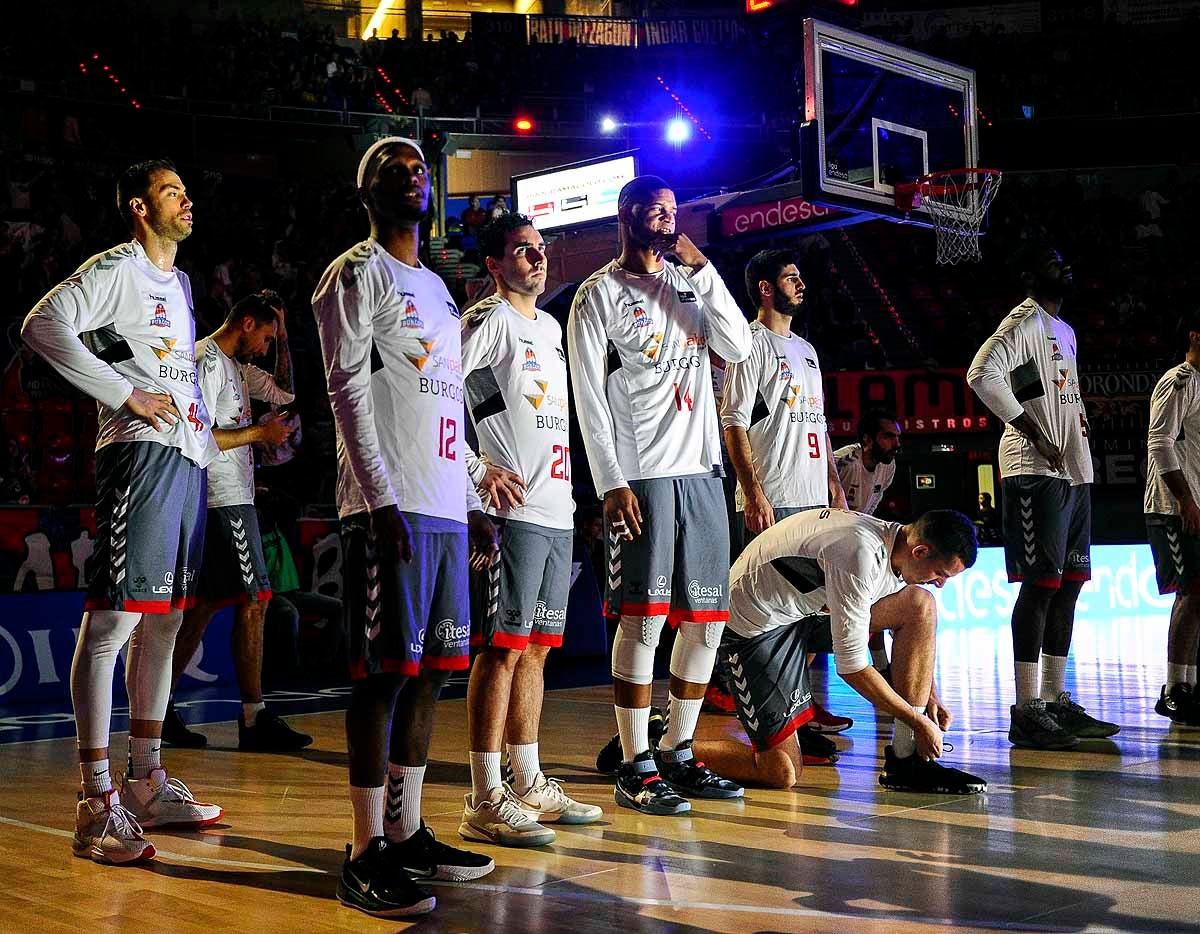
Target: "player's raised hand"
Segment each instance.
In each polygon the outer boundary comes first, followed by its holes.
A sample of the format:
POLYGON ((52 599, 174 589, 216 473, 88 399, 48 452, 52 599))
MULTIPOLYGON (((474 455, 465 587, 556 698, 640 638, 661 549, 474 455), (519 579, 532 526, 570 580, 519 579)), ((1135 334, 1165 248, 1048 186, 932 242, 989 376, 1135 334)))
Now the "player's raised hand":
POLYGON ((674 247, 666 252, 673 254, 682 264, 694 270, 699 269, 708 263, 707 259, 686 234, 678 233, 674 247))
POLYGON ((164 427, 169 428, 180 418, 180 414, 170 394, 155 392, 148 392, 135 387, 124 406, 133 414, 149 424, 156 431, 160 430, 159 419, 164 423, 164 427))
POLYGON ((609 531, 627 540, 632 540, 641 533, 641 524, 642 518, 637 498, 628 486, 611 490, 605 495, 603 506, 606 526, 609 531))
POLYGON ((518 474, 501 467, 489 464, 478 488, 480 492, 488 495, 490 504, 498 508, 511 509, 525 504, 526 484, 518 474))

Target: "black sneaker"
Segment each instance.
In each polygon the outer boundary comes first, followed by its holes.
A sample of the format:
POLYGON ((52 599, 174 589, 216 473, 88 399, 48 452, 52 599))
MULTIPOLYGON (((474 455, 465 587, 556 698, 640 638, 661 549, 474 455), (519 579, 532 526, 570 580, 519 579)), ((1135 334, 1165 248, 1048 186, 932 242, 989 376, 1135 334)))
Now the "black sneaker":
POLYGON ((1187 723, 1192 716, 1193 707, 1196 701, 1191 686, 1185 683, 1175 683, 1168 692, 1166 684, 1162 687, 1159 698, 1154 708, 1156 713, 1178 723, 1187 723))
POLYGON ((247 727, 243 717, 239 716, 238 730, 239 736, 238 749, 244 751, 275 752, 284 752, 300 750, 310 745, 313 741, 312 737, 294 730, 281 718, 268 709, 263 709, 258 712, 254 725, 247 727))
MULTIPOLYGON (((619 732, 611 738, 598 754, 596 762, 596 770, 604 774, 615 774, 623 759, 623 752, 620 742, 619 732)), ((648 735, 651 749, 655 748, 666 731, 666 721, 663 709, 651 706, 648 722, 648 735)))
POLYGON ((632 762, 620 764, 617 770, 617 780, 614 795, 617 805, 653 815, 678 815, 691 811, 691 804, 675 792, 661 777, 656 768, 652 752, 647 751, 638 755, 632 762))
POLYGON ((687 797, 718 799, 742 798, 745 790, 739 785, 716 774, 701 761, 695 759, 692 748, 692 740, 682 743, 673 750, 658 749, 653 757, 660 775, 674 790, 687 797))
POLYGON ((176 747, 187 748, 201 748, 207 746, 207 737, 203 734, 190 730, 177 713, 171 700, 168 705, 163 723, 161 737, 162 741, 176 747))
POLYGON ((416 885, 410 876, 396 866, 389 851, 393 846, 385 837, 374 837, 365 851, 356 859, 350 859, 351 846, 346 846, 346 857, 336 890, 337 897, 342 904, 373 916, 387 918, 426 914, 436 907, 436 898, 416 885))
POLYGON ((1121 730, 1118 724, 1099 720, 1088 715, 1083 707, 1072 700, 1070 693, 1064 691, 1059 694, 1056 701, 1046 703, 1046 710, 1067 733, 1082 739, 1105 738, 1115 735, 1121 730))
POLYGON ((481 878, 494 870, 495 864, 493 858, 453 847, 438 841, 422 819, 419 830, 406 841, 389 843, 389 858, 395 860, 408 874, 417 879, 463 882, 481 878))
POLYGON ((880 785, 891 790, 936 794, 963 795, 986 793, 987 789, 986 781, 963 771, 942 765, 934 760, 928 760, 915 753, 905 758, 896 757, 892 746, 885 746, 885 766, 879 777, 880 785))
POLYGON ((1011 705, 1010 710, 1010 728, 1008 736, 1011 743, 1017 747, 1051 750, 1065 750, 1075 748, 1080 740, 1074 735, 1066 731, 1049 713, 1045 702, 1035 698, 1020 705, 1011 705))
POLYGON ((828 765, 836 763, 839 757, 838 748, 835 742, 806 725, 797 729, 796 733, 804 765, 828 765))

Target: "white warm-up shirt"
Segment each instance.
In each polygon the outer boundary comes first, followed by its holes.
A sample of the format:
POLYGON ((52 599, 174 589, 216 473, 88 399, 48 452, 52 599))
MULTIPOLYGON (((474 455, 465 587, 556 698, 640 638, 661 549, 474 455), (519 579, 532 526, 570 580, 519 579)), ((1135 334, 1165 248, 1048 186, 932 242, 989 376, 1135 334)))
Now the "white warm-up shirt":
MULTIPOLYGON (((757 321, 750 324, 752 346, 748 359, 726 366, 721 412, 722 428, 736 427, 746 429, 754 470, 772 507, 824 506, 829 504, 829 456, 822 379, 816 351, 809 342, 795 334, 780 336, 757 321)), ((735 496, 737 511, 744 511, 745 493, 739 480, 735 496)))
POLYGON ((210 431, 212 422, 200 391, 195 354, 195 326, 189 277, 180 269, 162 270, 152 263, 136 239, 89 258, 73 275, 55 287, 34 306, 22 325, 22 339, 78 389, 98 401, 97 450, 114 442, 150 441, 173 447, 203 468, 219 453, 210 431), (123 406, 134 389, 171 395, 181 417, 171 425, 156 429, 123 406))
POLYGON ((896 463, 877 463, 874 470, 868 470, 862 460, 862 443, 855 443, 841 448, 834 452, 835 467, 844 490, 849 509, 872 515, 895 477, 896 463))
POLYGON ((337 258, 326 270, 313 296, 336 431, 338 469, 337 500, 340 517, 395 505, 402 511, 465 523, 467 512, 482 507, 466 469, 459 311, 440 278, 425 266, 410 267, 391 256, 374 239, 367 239, 337 258))
POLYGON ((1163 474, 1180 469, 1193 496, 1200 496, 1200 371, 1187 362, 1170 370, 1160 379, 1151 397, 1147 446, 1148 450, 1147 477, 1144 501, 1144 512, 1160 514, 1178 514, 1178 504, 1163 479, 1163 474))
POLYGON ((467 406, 477 434, 480 459, 468 451, 468 468, 475 483, 481 482, 488 462, 518 474, 526 484, 525 505, 507 509, 486 503, 488 513, 556 529, 572 529, 574 505, 570 475, 568 384, 560 324, 547 312, 539 310, 535 319, 528 319, 497 293, 472 306, 462 317, 462 354, 467 406))
POLYGON ((728 628, 746 639, 826 610, 830 613, 834 654, 838 674, 852 674, 872 664, 868 647, 871 605, 907 586, 891 567, 890 554, 901 524, 880 520, 861 513, 826 508, 794 514, 768 528, 749 543, 729 572, 731 610, 728 628))
POLYGON ((585 280, 575 296, 568 323, 568 347, 577 414, 598 496, 625 485, 631 480, 719 473, 722 458, 718 420, 708 350, 730 362, 744 361, 750 351, 750 334, 745 318, 710 262, 694 273, 668 263, 657 274, 639 275, 626 271, 614 260, 585 280))

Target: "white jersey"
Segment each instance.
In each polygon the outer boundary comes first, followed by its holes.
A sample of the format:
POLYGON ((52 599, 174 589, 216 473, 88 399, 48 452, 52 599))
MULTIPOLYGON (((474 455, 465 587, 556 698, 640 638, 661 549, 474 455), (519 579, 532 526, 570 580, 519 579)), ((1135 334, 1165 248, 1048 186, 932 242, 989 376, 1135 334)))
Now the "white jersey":
POLYGON ((730 571, 730 629, 742 637, 752 637, 811 615, 830 612, 833 647, 838 674, 846 675, 862 670, 872 664, 868 647, 871 605, 905 587, 905 582, 892 570, 890 554, 901 525, 858 513, 828 508, 795 514, 773 525, 750 541, 730 571))
POLYGON ((79 390, 98 401, 97 450, 114 442, 150 441, 174 448, 203 468, 219 453, 210 431, 211 420, 200 391, 195 354, 195 327, 189 277, 179 269, 164 272, 152 263, 136 239, 90 258, 70 277, 43 297, 24 320, 22 339, 79 390), (134 389, 171 395, 180 416, 173 425, 155 428, 123 407, 134 389))
POLYGON ((648 275, 633 274, 613 260, 583 283, 575 296, 568 323, 568 346, 577 413, 597 493, 600 497, 632 480, 719 473, 721 461, 720 435, 708 350, 733 363, 745 359, 750 350, 750 334, 743 315, 710 262, 694 273, 667 263, 660 272, 648 275))
POLYGON ((509 509, 485 502, 488 513, 556 529, 573 529, 573 504, 570 472, 568 385, 560 324, 545 311, 538 311, 535 320, 526 318, 497 293, 471 307, 462 318, 462 353, 467 406, 477 434, 481 460, 468 451, 468 468, 476 485, 481 481, 488 462, 518 474, 526 484, 525 505, 509 509))
POLYGON ((1147 447, 1148 451, 1147 476, 1144 503, 1144 513, 1165 514, 1179 514, 1178 503, 1163 479, 1163 474, 1180 470, 1193 496, 1200 496, 1200 371, 1190 364, 1184 363, 1170 370, 1160 379, 1151 397, 1147 447))
MULTIPOLYGON (((822 379, 816 352, 811 343, 796 335, 780 336, 756 320, 750 326, 753 347, 747 360, 727 365, 721 411, 722 428, 738 427, 747 431, 754 471, 772 507, 802 507, 829 505, 829 456, 822 379)), ((736 511, 744 511, 745 493, 739 480, 735 495, 736 511)))
MULTIPOLYGON (((251 398, 281 406, 293 402, 296 396, 279 388, 272 376, 257 367, 234 360, 227 356, 213 338, 209 337, 197 343, 201 389, 205 403, 212 416, 214 429, 242 429, 253 424, 251 398)), ((254 504, 254 446, 248 444, 221 451, 208 467, 207 492, 209 508, 254 504)))
POLYGON ((896 468, 895 463, 877 463, 874 470, 868 470, 862 460, 862 444, 856 443, 841 448, 834 452, 834 463, 850 509, 867 514, 873 514, 893 480, 896 468))
POLYGON ((1086 413, 1080 390, 1074 330, 1061 319, 1053 317, 1030 298, 1014 309, 978 351, 966 376, 970 386, 989 409, 1006 423, 999 446, 999 464, 1002 476, 1027 475, 1063 477, 1073 485, 1092 483, 1093 474, 1086 413), (1055 472, 1024 435, 1008 424, 1023 412, 1063 454, 1065 473, 1055 472))
POLYGON ((337 438, 337 503, 340 517, 395 505, 402 511, 464 523, 468 512, 482 507, 467 473, 463 438, 464 418, 459 312, 443 283, 429 268, 408 266, 392 257, 374 239, 367 239, 337 258, 326 270, 313 296, 337 438))

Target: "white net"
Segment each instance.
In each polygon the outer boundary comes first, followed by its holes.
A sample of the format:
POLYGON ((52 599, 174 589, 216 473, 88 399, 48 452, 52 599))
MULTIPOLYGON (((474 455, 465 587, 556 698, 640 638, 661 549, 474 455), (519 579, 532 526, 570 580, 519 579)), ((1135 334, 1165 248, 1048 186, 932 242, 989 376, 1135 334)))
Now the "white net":
POLYGON ((936 235, 936 263, 946 265, 962 262, 978 262, 981 258, 979 242, 981 225, 1002 181, 1002 172, 990 169, 964 169, 933 174, 921 180, 917 187, 921 197, 921 203, 928 209, 936 235))

